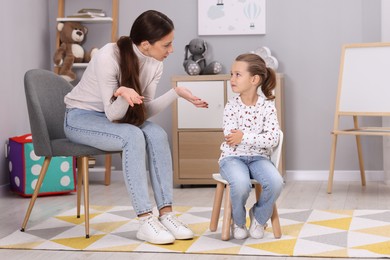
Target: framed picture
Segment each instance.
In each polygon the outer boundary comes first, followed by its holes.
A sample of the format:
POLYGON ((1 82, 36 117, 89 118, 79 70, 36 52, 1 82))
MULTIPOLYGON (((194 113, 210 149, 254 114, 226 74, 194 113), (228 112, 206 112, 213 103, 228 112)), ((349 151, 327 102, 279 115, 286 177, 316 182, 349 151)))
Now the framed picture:
POLYGON ((265 21, 266 23, 266 0, 198 0, 198 35, 242 35, 265 34, 266 30, 265 21))

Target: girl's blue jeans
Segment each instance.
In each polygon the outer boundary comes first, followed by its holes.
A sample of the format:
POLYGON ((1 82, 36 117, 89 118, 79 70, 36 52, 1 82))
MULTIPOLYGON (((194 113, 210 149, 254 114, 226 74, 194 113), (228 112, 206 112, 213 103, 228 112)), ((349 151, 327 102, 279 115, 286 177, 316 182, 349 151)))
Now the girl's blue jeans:
POLYGON ((72 108, 66 110, 64 124, 65 136, 73 142, 92 146, 105 151, 122 151, 122 167, 125 183, 129 194, 132 200, 133 208, 138 216, 144 213, 151 212, 153 207, 151 203, 148 191, 148 179, 150 179, 156 203, 158 209, 172 205, 173 188, 172 175, 172 161, 168 138, 167 134, 161 127, 154 123, 147 121, 139 127, 125 123, 114 123, 108 120, 103 112, 90 111, 81 109, 72 108), (147 170, 146 163, 148 163, 149 172, 147 170))
POLYGON ((234 223, 239 226, 245 225, 246 221, 246 210, 245 206, 252 187, 250 179, 254 179, 261 184, 262 190, 260 198, 252 207, 255 219, 263 226, 270 218, 273 212, 273 206, 282 191, 283 185, 283 179, 274 165, 269 159, 261 156, 231 156, 223 158, 219 163, 221 176, 230 184, 230 194, 232 205, 232 215, 234 223))

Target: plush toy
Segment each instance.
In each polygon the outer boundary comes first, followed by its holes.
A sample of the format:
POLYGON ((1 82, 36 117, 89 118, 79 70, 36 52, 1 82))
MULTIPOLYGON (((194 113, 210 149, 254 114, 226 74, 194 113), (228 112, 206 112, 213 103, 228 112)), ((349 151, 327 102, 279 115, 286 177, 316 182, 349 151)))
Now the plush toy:
POLYGON ((183 64, 185 71, 190 75, 211 75, 220 73, 222 69, 221 63, 214 61, 208 64, 207 64, 205 56, 207 49, 207 44, 202 38, 196 38, 191 40, 189 44, 185 46, 185 56, 183 64), (188 58, 188 52, 190 52, 190 56, 188 58))
POLYGON ((98 48, 93 48, 90 52, 86 52, 82 46, 82 45, 86 39, 86 35, 88 31, 87 27, 83 26, 81 23, 75 22, 61 22, 57 24, 57 29, 60 34, 60 44, 59 48, 55 51, 53 59, 56 66, 60 66, 59 73, 64 78, 68 81, 72 81, 76 79, 76 74, 72 71, 72 67, 74 63, 85 63, 89 62, 93 54, 98 48))

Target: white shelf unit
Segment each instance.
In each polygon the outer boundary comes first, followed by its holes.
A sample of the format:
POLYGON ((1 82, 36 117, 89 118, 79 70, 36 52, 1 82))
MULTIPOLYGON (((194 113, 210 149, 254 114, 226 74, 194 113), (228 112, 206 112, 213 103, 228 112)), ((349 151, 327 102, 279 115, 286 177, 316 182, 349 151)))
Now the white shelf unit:
MULTIPOLYGON (((58 13, 56 21, 59 22, 79 22, 85 24, 111 23, 111 41, 114 42, 117 40, 118 16, 118 10, 119 0, 112 0, 112 17, 99 17, 89 18, 79 17, 81 18, 75 17, 65 17, 65 0, 58 0, 58 13)), ((79 69, 84 69, 87 67, 87 63, 74 63, 72 68, 79 69)), ((60 45, 60 37, 59 32, 57 32, 56 39, 56 50, 60 45)), ((59 66, 54 66, 54 70, 58 73, 59 66)))

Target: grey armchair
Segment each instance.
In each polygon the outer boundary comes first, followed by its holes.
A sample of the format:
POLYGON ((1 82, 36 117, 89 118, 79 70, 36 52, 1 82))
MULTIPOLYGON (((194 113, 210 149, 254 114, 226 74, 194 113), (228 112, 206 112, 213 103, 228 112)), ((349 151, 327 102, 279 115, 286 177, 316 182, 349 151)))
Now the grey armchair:
POLYGON ((107 152, 88 146, 71 142, 65 136, 63 126, 65 111, 64 96, 72 90, 72 85, 61 77, 50 71, 39 69, 34 69, 26 72, 24 80, 25 91, 33 144, 36 155, 45 157, 34 192, 30 201, 22 226, 21 231, 24 232, 32 210, 52 157, 61 156, 73 156, 77 158, 77 217, 80 218, 80 207, 82 182, 84 185, 84 204, 85 226, 86 238, 89 238, 89 202, 88 157, 94 155, 104 155, 122 152, 107 152))

